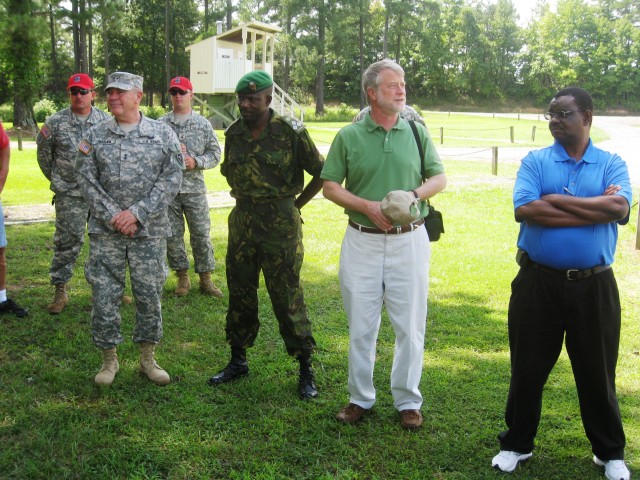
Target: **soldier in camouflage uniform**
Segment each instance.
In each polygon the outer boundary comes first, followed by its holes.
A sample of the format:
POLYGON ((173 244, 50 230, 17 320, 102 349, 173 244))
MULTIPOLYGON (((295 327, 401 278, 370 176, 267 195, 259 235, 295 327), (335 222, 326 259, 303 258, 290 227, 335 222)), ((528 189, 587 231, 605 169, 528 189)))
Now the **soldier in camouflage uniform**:
POLYGON ((91 105, 96 95, 93 81, 87 74, 77 73, 69 78, 67 90, 69 94, 70 106, 51 116, 42 127, 37 137, 37 157, 40 168, 50 183, 50 188, 54 193, 56 220, 54 239, 54 252, 50 270, 51 283, 55 288, 53 300, 46 309, 52 314, 59 314, 68 302, 67 284, 72 277, 72 271, 83 244, 89 209, 77 183, 74 166, 78 143, 89 128, 109 118, 108 114, 91 105))
POLYGON ((155 363, 154 348, 162 337, 161 292, 167 275, 166 260, 166 237, 170 235, 167 207, 178 192, 182 178, 183 161, 177 136, 166 124, 144 117, 138 109, 142 94, 142 77, 124 72, 115 72, 109 76, 106 88, 108 105, 115 118, 91 128, 79 144, 76 165, 78 182, 91 210, 89 225, 90 252, 85 267, 85 276, 93 289, 92 334, 94 344, 103 351, 103 366, 94 379, 97 384, 110 385, 119 367, 115 347, 122 342, 119 307, 125 283, 126 266, 128 262, 132 289, 136 306, 136 323, 132 340, 140 345, 141 352, 140 361, 141 370, 154 383, 162 385, 169 383, 169 375, 155 363))
POLYGON ((209 121, 192 110, 191 104, 193 87, 188 78, 176 77, 170 81, 169 89, 173 110, 158 119, 169 125, 177 134, 184 158, 185 169, 180 191, 169 207, 168 213, 173 235, 167 239, 167 251, 169 268, 176 271, 178 283, 175 293, 179 296, 187 295, 191 286, 188 271, 190 265, 187 255, 184 238, 186 217, 194 261, 194 267, 200 278, 199 288, 202 293, 216 297, 222 297, 222 291, 212 282, 211 273, 215 267, 215 261, 210 235, 210 219, 203 170, 214 168, 220 161, 221 151, 217 137, 209 121))
POLYGON ((229 291, 229 305, 226 321, 226 338, 231 347, 231 360, 227 366, 208 381, 212 385, 217 385, 247 374, 246 348, 253 346, 259 329, 257 288, 261 269, 288 353, 300 362, 299 395, 302 399, 318 396, 311 364, 311 353, 315 345, 300 283, 300 271, 303 260, 303 251, 300 209, 320 190, 322 182, 319 177, 324 162, 303 125, 290 119, 280 116, 269 108, 272 99, 273 81, 265 71, 254 71, 242 77, 236 87, 241 118, 229 127, 225 136, 225 154, 221 169, 231 188, 231 196, 236 198, 236 205, 228 218, 229 234, 226 261, 227 284, 229 291), (304 171, 314 177, 304 189, 304 171))

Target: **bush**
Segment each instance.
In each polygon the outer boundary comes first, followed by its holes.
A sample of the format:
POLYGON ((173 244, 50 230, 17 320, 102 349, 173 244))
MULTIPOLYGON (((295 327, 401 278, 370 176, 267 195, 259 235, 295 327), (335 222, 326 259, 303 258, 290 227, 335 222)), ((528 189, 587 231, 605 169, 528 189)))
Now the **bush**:
POLYGON ((56 104, 51 100, 45 97, 34 104, 34 113, 36 121, 40 123, 44 122, 48 118, 52 115, 58 111, 56 104))
POLYGON ((11 104, 2 104, 4 105, 0 105, 0 120, 3 122, 12 122, 13 120, 13 105, 11 104))
POLYGON ((140 110, 145 116, 152 119, 156 119, 163 115, 168 111, 161 106, 155 106, 151 107, 140 105, 140 110))
POLYGON ((305 122, 351 122, 353 118, 359 111, 359 109, 351 107, 342 102, 339 106, 325 106, 324 113, 320 115, 316 115, 315 110, 315 106, 311 106, 305 107, 305 122))

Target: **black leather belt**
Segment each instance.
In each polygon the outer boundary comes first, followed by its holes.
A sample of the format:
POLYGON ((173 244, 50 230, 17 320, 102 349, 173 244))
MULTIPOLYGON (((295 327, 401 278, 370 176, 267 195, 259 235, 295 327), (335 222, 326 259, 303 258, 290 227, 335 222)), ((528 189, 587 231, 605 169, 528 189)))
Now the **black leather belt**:
POLYGON ((350 220, 349 220, 348 224, 352 227, 363 233, 384 234, 400 234, 410 232, 415 230, 424 224, 424 219, 422 218, 412 223, 406 225, 400 226, 395 226, 388 230, 387 231, 376 228, 364 226, 350 220))
POLYGON ((571 281, 575 281, 585 279, 591 276, 602 272, 611 269, 611 265, 597 266, 585 270, 573 269, 561 270, 552 268, 538 263, 531 260, 528 255, 524 250, 518 250, 516 260, 519 266, 523 268, 531 266, 546 273, 548 273, 563 277, 571 281))

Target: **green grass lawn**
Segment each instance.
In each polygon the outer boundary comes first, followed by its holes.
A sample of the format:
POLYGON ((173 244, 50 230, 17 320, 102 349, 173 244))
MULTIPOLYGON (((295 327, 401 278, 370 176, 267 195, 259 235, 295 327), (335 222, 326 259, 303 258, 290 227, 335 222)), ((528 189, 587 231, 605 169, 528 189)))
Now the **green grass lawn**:
MULTIPOLYGON (((301 276, 319 350, 314 359, 320 398, 304 402, 296 396, 297 363, 286 355, 264 285, 260 289, 261 330, 255 347, 247 352, 251 371, 249 377, 215 388, 206 385, 207 378, 225 365, 230 354, 223 335, 226 309, 225 264, 228 209, 211 209, 212 238, 218 263, 214 276, 225 292, 225 299, 207 299, 195 290, 187 297, 175 298, 176 276, 168 278, 163 299, 165 335, 156 359, 173 376, 170 386, 156 387, 137 373, 137 350, 131 342, 135 310, 131 304, 121 307, 126 342, 119 348, 121 368, 111 388, 99 388, 92 383, 101 358, 90 337, 91 292, 82 274, 86 245, 71 284, 71 302, 61 316, 51 316, 44 309, 53 296, 47 275, 52 252, 53 223, 7 226, 9 295, 31 310, 27 319, 0 316, 0 479, 353 479, 443 479, 452 480, 508 478, 489 467, 499 447, 496 436, 504 427, 503 412, 510 378, 506 315, 511 281, 517 269, 514 259, 517 230, 510 199, 517 165, 506 165, 493 177, 485 163, 465 160, 446 161, 449 186, 434 202, 444 215, 446 232, 441 241, 432 244, 428 323, 422 384, 425 424, 419 432, 402 431, 388 386, 395 338, 385 315, 378 342, 375 378, 379 399, 371 414, 355 427, 338 424, 333 417, 347 401, 347 362, 348 332, 337 276, 341 240, 347 221, 340 208, 321 198, 304 207, 305 262, 301 276)), ((590 448, 582 427, 570 364, 564 352, 545 387, 543 414, 533 458, 508 477, 516 479, 603 479, 602 470, 592 465, 590 448)), ((640 276, 640 254, 634 249, 638 208, 633 209, 629 225, 621 228, 615 268, 622 298, 623 318, 617 385, 627 437, 627 461, 632 471, 640 470, 640 276)), ((23 198, 29 203, 50 198, 45 184, 23 198)), ((24 159, 25 186, 40 179, 24 159)), ((17 186, 18 178, 3 192, 3 201, 17 186)), ((10 180, 20 172, 15 155, 10 180)), ((208 186, 219 189, 222 179, 216 179, 208 186)))
MULTIPOLYGON (((540 120, 519 119, 500 115, 495 117, 433 112, 422 112, 436 146, 486 148, 496 145, 500 148, 513 146, 539 148, 550 144, 553 140, 548 130, 546 121, 540 115, 540 120), (510 143, 510 129, 513 125, 514 131, 515 143, 510 143), (536 126, 535 141, 531 141, 531 129, 536 126), (443 144, 440 144, 440 128, 444 131, 443 144)), ((48 188, 48 183, 38 168, 35 148, 26 146, 26 141, 23 151, 12 148, 10 174, 2 198, 4 206, 46 203, 50 202, 52 194, 48 188)), ((333 122, 314 122, 306 125, 318 148, 328 148, 336 134, 347 123, 333 122)), ((205 172, 205 181, 209 191, 224 191, 229 189, 226 181, 217 168, 205 172)), ((592 128, 593 141, 599 142, 607 139, 606 133, 597 128, 592 128)), ((224 144, 224 130, 216 130, 219 141, 224 144)), ((12 125, 5 122, 5 129, 12 125)), ((474 159, 472 154, 468 159, 474 159)))

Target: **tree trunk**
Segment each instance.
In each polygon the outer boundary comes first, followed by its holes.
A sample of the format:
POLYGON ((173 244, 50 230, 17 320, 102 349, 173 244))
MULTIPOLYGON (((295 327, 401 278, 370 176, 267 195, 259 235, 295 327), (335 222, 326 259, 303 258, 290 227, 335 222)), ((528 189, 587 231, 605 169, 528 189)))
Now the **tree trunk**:
POLYGON ((227 0, 226 5, 226 30, 230 30, 232 27, 232 15, 233 11, 232 0, 227 0))
POLYGON ((54 17, 53 6, 50 2, 49 7, 49 26, 51 46, 51 66, 53 75, 51 85, 53 91, 57 91, 63 87, 63 83, 61 79, 60 70, 58 63, 57 49, 56 42, 55 24, 54 17))
POLYGON ((209 0, 204 0, 204 31, 207 32, 209 27, 209 0))
MULTIPOLYGON (((166 0, 165 7, 165 85, 169 85, 171 78, 171 65, 170 42, 170 34, 171 12, 171 0, 166 0)), ((163 93, 161 101, 162 108, 166 108, 165 100, 165 96, 163 93)))
POLYGON ((86 0, 79 0, 79 39, 80 71, 83 73, 89 73, 89 66, 87 50, 87 23, 86 0))
POLYGON ((322 115, 324 112, 324 93, 325 71, 325 64, 326 60, 325 55, 325 50, 326 8, 324 0, 319 0, 318 17, 318 47, 319 57, 317 73, 316 88, 316 115, 322 115))
POLYGON ((397 40, 395 58, 395 62, 399 64, 400 64, 401 49, 402 35, 402 26, 403 22, 402 19, 402 15, 398 15, 398 29, 397 40))
POLYGON ((104 20, 103 22, 103 38, 102 36, 103 44, 104 65, 105 71, 105 75, 110 75, 110 69, 109 56, 110 52, 109 37, 109 32, 105 27, 104 20))
POLYGON ((78 0, 71 0, 72 10, 71 21, 72 19, 72 31, 74 50, 74 72, 81 72, 81 63, 79 30, 78 19, 79 16, 78 11, 78 0))
MULTIPOLYGON (((93 64, 93 23, 92 18, 90 18, 88 24, 87 30, 88 40, 88 73, 91 78, 94 78, 93 64)), ((92 17, 91 0, 87 0, 88 2, 89 15, 92 17)))
POLYGON ((389 32, 390 14, 391 6, 389 0, 385 4, 385 21, 383 37, 383 58, 387 58, 388 52, 388 36, 389 32))
POLYGON ((283 83, 282 88, 286 91, 288 91, 290 87, 291 50, 292 26, 292 15, 288 11, 285 26, 285 33, 287 37, 286 41, 285 50, 284 66, 283 79, 283 83))
MULTIPOLYGON (((359 25, 359 56, 360 76, 361 80, 364 72, 364 13, 363 8, 364 0, 360 0, 359 25)), ((364 108, 366 101, 364 93, 361 87, 360 90, 360 107, 361 111, 364 108)))
POLYGON ((33 106, 25 101, 17 92, 14 96, 14 111, 13 124, 14 128, 19 127, 25 130, 34 131, 36 130, 35 116, 33 110, 33 106))
POLYGON ((37 6, 31 0, 8 0, 6 4, 6 11, 13 24, 8 30, 7 36, 4 40, 7 46, 4 66, 11 74, 13 82, 13 101, 14 105, 13 126, 35 130, 35 121, 33 109, 33 102, 38 92, 42 91, 44 84, 37 66, 40 53, 40 41, 38 37, 33 35, 35 22, 42 23, 42 27, 46 28, 46 23, 33 17, 37 6))

